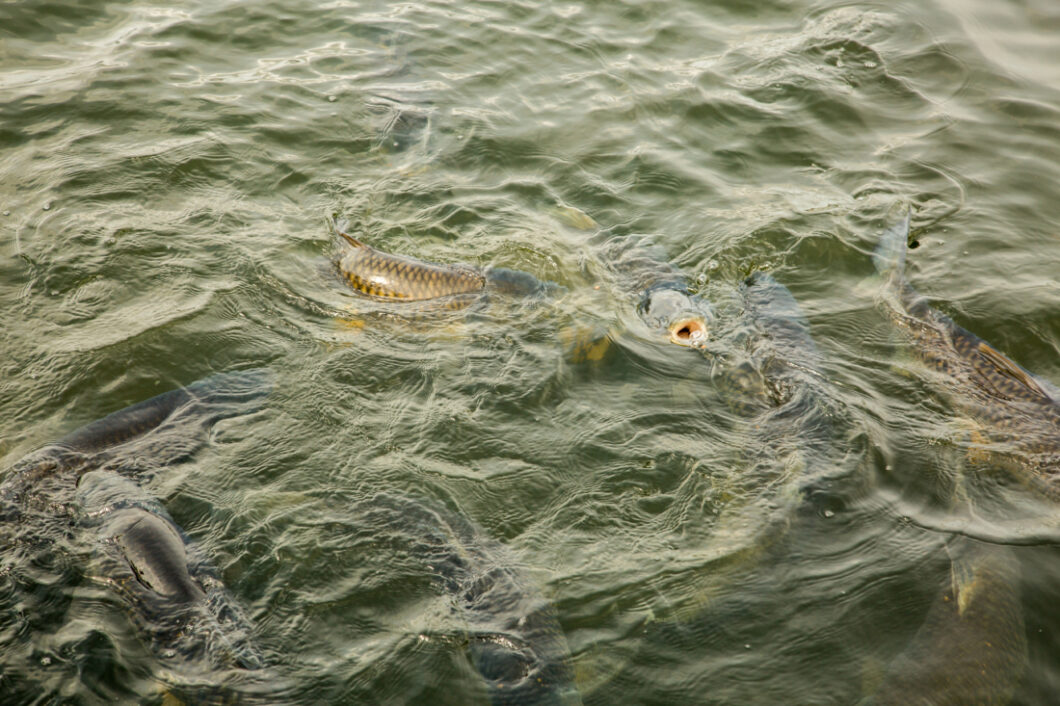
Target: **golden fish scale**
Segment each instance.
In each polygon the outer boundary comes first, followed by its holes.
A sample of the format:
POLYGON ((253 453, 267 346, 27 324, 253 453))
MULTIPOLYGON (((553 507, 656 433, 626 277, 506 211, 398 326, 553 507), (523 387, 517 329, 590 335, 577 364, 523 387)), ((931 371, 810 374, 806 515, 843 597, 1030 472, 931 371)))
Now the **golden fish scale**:
POLYGON ((917 355, 928 365, 951 379, 949 394, 953 401, 983 426, 982 433, 990 443, 1009 447, 1022 481, 1053 500, 1060 501, 1060 405, 1016 364, 980 338, 922 302, 912 305, 908 314, 895 312, 897 322, 911 334, 917 355))
POLYGON ((430 299, 456 294, 463 294, 480 291, 485 285, 485 278, 481 273, 466 266, 458 265, 447 266, 380 252, 367 246, 350 249, 340 261, 340 269, 353 288, 365 294, 376 297, 414 301, 430 299))

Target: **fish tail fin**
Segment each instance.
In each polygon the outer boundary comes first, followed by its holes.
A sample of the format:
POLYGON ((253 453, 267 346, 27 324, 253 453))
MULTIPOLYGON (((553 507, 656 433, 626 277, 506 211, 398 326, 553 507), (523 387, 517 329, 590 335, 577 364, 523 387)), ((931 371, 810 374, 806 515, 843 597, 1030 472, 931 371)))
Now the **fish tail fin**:
POLYGON ((347 231, 349 230, 349 221, 346 219, 335 220, 334 218, 329 216, 327 219, 330 226, 334 232, 352 246, 356 248, 368 247, 366 244, 350 235, 347 231))
POLYGON ((954 537, 946 546, 946 550, 951 560, 951 588, 959 615, 963 615, 971 604, 978 600, 984 600, 983 591, 998 590, 990 586, 991 581, 995 581, 998 576, 1014 580, 1019 571, 1019 565, 1010 548, 1004 546, 975 541, 962 537, 954 537))
POLYGON ((353 247, 358 248, 363 248, 368 247, 366 244, 350 235, 342 230, 337 230, 337 234, 353 247))
POLYGON ((585 212, 575 207, 561 204, 549 209, 551 214, 564 225, 582 231, 596 230, 600 228, 599 224, 590 216, 585 212))
POLYGON ((976 580, 978 569, 973 553, 972 556, 962 544, 952 546, 947 545, 946 550, 951 559, 950 582, 950 591, 953 597, 957 602, 958 614, 963 614, 975 596, 976 580))
POLYGON ((873 255, 873 262, 878 272, 883 275, 892 274, 901 275, 904 271, 908 243, 910 219, 910 210, 906 204, 894 208, 888 216, 888 220, 891 224, 885 230, 873 255))

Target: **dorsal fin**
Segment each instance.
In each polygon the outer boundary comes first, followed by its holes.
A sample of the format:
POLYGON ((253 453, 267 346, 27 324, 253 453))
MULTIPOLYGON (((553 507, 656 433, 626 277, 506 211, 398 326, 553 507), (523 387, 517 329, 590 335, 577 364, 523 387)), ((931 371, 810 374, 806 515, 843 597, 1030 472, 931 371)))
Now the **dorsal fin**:
POLYGON ((1052 401, 1051 397, 1034 378, 1013 361, 1002 353, 994 348, 984 341, 980 341, 978 345, 978 351, 980 355, 995 367, 998 372, 1020 383, 1030 391, 1046 400, 1052 401))

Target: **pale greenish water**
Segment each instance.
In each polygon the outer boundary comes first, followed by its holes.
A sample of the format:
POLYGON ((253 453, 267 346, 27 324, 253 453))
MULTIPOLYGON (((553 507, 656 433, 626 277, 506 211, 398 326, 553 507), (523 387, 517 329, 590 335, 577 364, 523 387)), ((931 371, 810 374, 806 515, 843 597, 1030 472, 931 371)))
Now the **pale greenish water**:
MULTIPOLYGON (((277 384, 261 411, 218 423, 205 448, 144 484, 217 566, 290 701, 309 704, 484 704, 446 597, 430 587, 431 568, 366 528, 355 510, 378 493, 414 496, 465 516, 503 545, 557 609, 585 704, 854 704, 874 690, 888 664, 911 644, 935 595, 950 582, 946 542, 957 533, 1012 546, 1029 653, 1011 704, 1052 704, 1060 690, 1059 511, 999 475, 974 474, 961 453, 965 430, 903 353, 875 302, 870 253, 893 203, 911 202, 918 247, 910 252, 909 280, 938 307, 1040 376, 1060 385, 1060 7, 1050 0, 856 4, 827 2, 392 3, 328 2, 111 3, 0 2, 0 302, 4 359, 0 398, 0 447, 5 468, 40 445, 120 408, 222 370, 272 368, 277 384), (797 502, 798 484, 755 456, 760 437, 726 403, 707 357, 652 338, 635 317, 635 293, 608 266, 608 249, 561 214, 573 207, 620 236, 644 235, 708 297, 719 298, 749 272, 765 269, 789 288, 805 313, 817 344, 835 447, 812 502, 797 502), (382 249, 432 260, 518 268, 567 288, 546 301, 512 301, 437 321, 351 323, 358 300, 332 272, 328 216, 349 217, 360 237, 382 249), (599 362, 571 361, 564 331, 614 331, 612 350, 599 362), (977 506, 971 519, 953 509, 953 479, 969 477, 977 506)), ((0 590, 0 702, 91 703, 158 701, 159 664, 115 603, 85 587, 74 540, 61 538, 46 561, 5 553, 0 590)))

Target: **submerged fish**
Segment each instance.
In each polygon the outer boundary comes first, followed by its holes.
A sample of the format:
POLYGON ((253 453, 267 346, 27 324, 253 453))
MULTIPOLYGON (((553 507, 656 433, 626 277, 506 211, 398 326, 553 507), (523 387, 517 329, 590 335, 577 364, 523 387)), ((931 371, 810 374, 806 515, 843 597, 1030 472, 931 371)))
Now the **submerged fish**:
POLYGON ((978 423, 994 457, 1015 474, 1020 481, 1054 501, 1060 501, 1060 397, 1052 386, 1027 371, 981 338, 961 327, 929 305, 905 280, 904 270, 909 232, 909 216, 907 212, 884 232, 874 257, 875 266, 888 280, 888 312, 895 323, 907 333, 918 356, 928 365, 943 375, 946 395, 963 411, 978 423))
MULTIPOLYGON (((768 273, 756 272, 747 278, 738 289, 738 301, 743 310, 734 317, 736 321, 725 341, 726 346, 720 353, 730 359, 730 365, 725 366, 727 390, 737 395, 730 395, 731 402, 743 407, 738 398, 745 397, 744 404, 753 405, 756 398, 760 408, 775 406, 799 394, 819 393, 825 381, 820 354, 810 332, 810 327, 800 307, 788 289, 768 273)), ((812 408, 816 403, 806 398, 806 408, 812 408)), ((707 351, 716 357, 719 353, 714 347, 707 351)))
MULTIPOLYGON (((201 677, 212 672, 261 669, 265 662, 252 641, 249 625, 206 559, 158 503, 143 492, 137 483, 120 474, 135 476, 184 458, 203 442, 205 428, 218 420, 255 410, 270 384, 267 371, 254 370, 218 375, 133 405, 85 426, 18 461, 0 486, 0 519, 6 521, 5 531, 31 549, 40 547, 46 554, 51 541, 74 530, 94 540, 97 578, 114 591, 128 609, 150 651, 171 674, 201 677)), ((220 687, 204 691, 194 688, 194 698, 201 702, 228 702, 236 696, 220 687)))
MULTIPOLYGON (((1027 660, 1027 646, 1018 588, 1019 566, 1010 548, 972 542, 958 538, 951 543, 952 586, 935 601, 910 648, 893 663, 871 702, 874 706, 905 704, 925 706, 956 706, 966 704, 997 706, 1007 703, 1020 679, 1027 660)), ((779 448, 799 454, 805 465, 801 470, 803 494, 815 494, 836 458, 831 422, 834 415, 819 357, 806 321, 790 293, 770 276, 758 272, 745 283, 743 294, 754 333, 742 335, 748 341, 749 365, 730 365, 721 381, 743 413, 751 413, 758 404, 757 427, 766 454, 779 457, 779 448)))
POLYGON ((411 546, 408 553, 429 568, 439 591, 453 598, 457 617, 464 626, 470 661, 484 678, 493 706, 576 706, 582 702, 574 686, 568 646, 551 603, 543 598, 518 566, 511 552, 502 544, 485 536, 480 529, 464 517, 406 498, 381 493, 357 508, 358 521, 382 531, 399 532, 411 546))
MULTIPOLYGON (((825 456, 831 452, 830 410, 819 352, 811 336, 809 324, 790 291, 769 274, 757 271, 736 287, 726 283, 708 290, 710 296, 690 291, 687 276, 667 261, 664 252, 645 238, 635 235, 617 236, 603 229, 590 240, 617 277, 622 288, 636 292, 636 313, 653 333, 676 344, 701 350, 714 363, 715 381, 725 394, 727 403, 745 418, 766 415, 755 422, 755 429, 772 437, 771 443, 787 448, 796 440, 801 452, 825 456)), ((559 214, 565 222, 583 229, 597 226, 594 220, 577 210, 566 206, 559 214)), ((786 454, 770 452, 774 462, 786 454)))
POLYGON ((339 251, 336 263, 340 273, 351 287, 362 294, 379 299, 412 302, 449 298, 453 308, 464 308, 487 291, 495 291, 514 296, 532 296, 545 293, 556 288, 554 284, 543 282, 528 273, 504 268, 489 268, 481 269, 462 264, 439 264, 377 250, 347 233, 345 224, 339 223, 334 227, 339 239, 339 251))
MULTIPOLYGON (((589 242, 617 277, 620 288, 635 293, 637 315, 653 334, 679 345, 697 349, 713 363, 713 378, 731 409, 751 422, 752 434, 749 463, 759 472, 800 478, 804 493, 812 492, 813 479, 834 468, 833 396, 827 392, 828 383, 821 370, 822 362, 803 312, 789 290, 769 274, 758 271, 736 286, 726 282, 694 293, 685 274, 666 260, 665 253, 644 236, 617 235, 604 228, 592 236, 589 242)), ((584 230, 599 227, 594 220, 575 208, 561 207, 556 215, 570 226, 584 230)), ((777 479, 761 479, 764 485, 777 479)))
POLYGON ((249 370, 215 375, 184 388, 173 390, 118 411, 78 429, 18 461, 8 472, 0 485, 0 519, 10 519, 36 507, 48 512, 54 509, 54 493, 70 495, 81 473, 101 467, 119 467, 128 472, 138 472, 170 464, 185 457, 203 443, 205 428, 221 419, 253 411, 268 388, 269 372, 262 370, 249 370))
POLYGON ((910 647, 891 664, 880 687, 865 706, 1001 706, 1008 703, 1024 672, 1028 656, 1024 619, 1020 604, 1018 584, 1019 566, 1010 548, 957 539, 953 548, 951 585, 934 601, 910 647))
POLYGON ((83 474, 78 481, 77 498, 82 528, 94 532, 97 538, 95 577, 117 592, 129 610, 152 652, 170 669, 179 671, 195 661, 214 669, 233 668, 252 670, 264 668, 266 662, 252 639, 249 623, 204 555, 154 498, 147 495, 137 484, 111 471, 97 470, 83 474))
POLYGON ((683 346, 697 348, 706 344, 714 313, 708 301, 690 292, 686 275, 669 263, 657 247, 644 238, 632 235, 616 236, 605 230, 594 236, 591 240, 611 270, 618 276, 620 287, 637 295, 636 309, 640 318, 654 334, 665 337, 672 343, 683 346))
POLYGON ((712 379, 730 410, 741 420, 737 427, 745 442, 738 482, 745 487, 771 489, 766 515, 756 518, 754 555, 783 539, 796 512, 808 510, 818 514, 827 513, 832 494, 831 483, 846 470, 850 448, 838 444, 835 421, 847 418, 823 371, 823 360, 811 334, 809 323, 789 290, 768 273, 755 272, 736 289, 730 309, 719 309, 715 334, 702 352, 712 363, 712 379))
MULTIPOLYGON (((580 210, 569 206, 553 208, 554 215, 565 224, 579 230, 598 230, 589 240, 596 255, 612 274, 623 298, 633 295, 635 313, 650 335, 683 347, 700 348, 706 345, 714 313, 707 300, 691 292, 685 274, 666 261, 665 254, 647 238, 635 235, 616 235, 609 229, 600 229, 596 221, 580 210)), ((574 362, 597 361, 609 354, 618 331, 583 325, 575 325, 561 332, 561 337, 568 346, 568 358, 574 362)))

